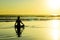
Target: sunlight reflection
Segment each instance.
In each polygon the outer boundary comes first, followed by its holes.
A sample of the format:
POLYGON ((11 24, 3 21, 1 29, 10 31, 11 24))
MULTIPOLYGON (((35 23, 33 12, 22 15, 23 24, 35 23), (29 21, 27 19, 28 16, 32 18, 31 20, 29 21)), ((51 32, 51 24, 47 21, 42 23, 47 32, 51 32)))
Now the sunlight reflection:
POLYGON ((57 20, 53 20, 51 25, 53 29, 52 32, 52 36, 53 40, 58 40, 59 30, 58 29, 59 21, 57 20))
POLYGON ((59 24, 59 21, 57 20, 52 20, 51 26, 53 29, 57 29, 59 24))
POLYGON ((55 30, 52 30, 52 36, 53 40, 58 40, 59 31, 57 29, 53 29, 55 30))

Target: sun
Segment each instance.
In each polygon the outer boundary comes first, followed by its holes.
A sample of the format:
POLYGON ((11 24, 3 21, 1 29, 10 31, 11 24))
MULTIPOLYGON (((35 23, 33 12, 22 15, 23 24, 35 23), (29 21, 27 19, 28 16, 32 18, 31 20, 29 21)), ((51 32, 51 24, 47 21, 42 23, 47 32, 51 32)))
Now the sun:
POLYGON ((60 0, 46 0, 46 7, 48 8, 46 8, 48 12, 52 15, 57 16, 58 14, 58 12, 60 8, 60 0))
POLYGON ((47 0, 47 4, 49 9, 54 10, 56 10, 60 8, 60 0, 47 0))

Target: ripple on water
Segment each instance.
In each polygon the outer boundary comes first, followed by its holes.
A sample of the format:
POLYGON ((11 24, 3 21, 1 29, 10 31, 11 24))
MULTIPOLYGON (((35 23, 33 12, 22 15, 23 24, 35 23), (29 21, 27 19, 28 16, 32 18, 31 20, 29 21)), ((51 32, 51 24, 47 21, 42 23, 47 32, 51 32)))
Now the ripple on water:
POLYGON ((0 35, 0 39, 14 39, 18 37, 15 36, 8 36, 0 35))

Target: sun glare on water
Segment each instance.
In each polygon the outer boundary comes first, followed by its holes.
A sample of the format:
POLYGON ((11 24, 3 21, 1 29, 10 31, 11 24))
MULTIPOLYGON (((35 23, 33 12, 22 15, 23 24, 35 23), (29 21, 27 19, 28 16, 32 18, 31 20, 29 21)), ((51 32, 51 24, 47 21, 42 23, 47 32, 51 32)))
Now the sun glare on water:
POLYGON ((52 28, 52 33, 51 31, 52 39, 54 40, 58 40, 59 38, 59 32, 58 28, 59 22, 58 20, 52 20, 51 26, 52 28))

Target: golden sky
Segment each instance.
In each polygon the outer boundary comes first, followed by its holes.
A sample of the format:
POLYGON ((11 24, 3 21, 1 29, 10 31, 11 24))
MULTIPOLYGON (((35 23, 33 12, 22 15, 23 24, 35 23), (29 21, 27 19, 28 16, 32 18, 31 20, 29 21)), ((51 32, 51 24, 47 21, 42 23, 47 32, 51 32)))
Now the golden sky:
POLYGON ((60 15, 60 0, 0 0, 0 15, 60 15))

